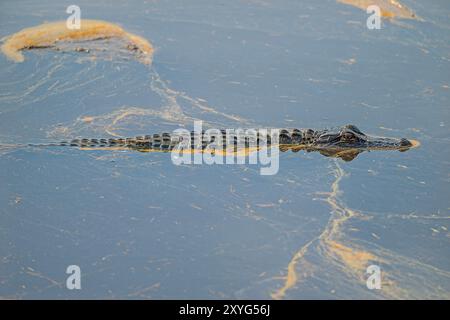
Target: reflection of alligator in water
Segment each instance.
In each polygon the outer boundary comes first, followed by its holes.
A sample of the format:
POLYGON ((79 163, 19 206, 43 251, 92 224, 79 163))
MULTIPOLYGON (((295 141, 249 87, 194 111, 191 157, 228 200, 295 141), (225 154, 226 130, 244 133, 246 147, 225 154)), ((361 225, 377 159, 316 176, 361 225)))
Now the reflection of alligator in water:
MULTIPOLYGON (((241 148, 257 148, 277 146, 283 152, 290 150, 296 152, 303 150, 308 152, 317 151, 327 157, 338 157, 346 161, 352 161, 360 152, 375 150, 392 150, 405 151, 418 145, 417 141, 412 140, 369 136, 363 133, 355 125, 348 125, 334 129, 317 130, 307 129, 278 129, 278 142, 268 134, 264 139, 260 131, 254 131, 255 135, 252 145, 252 136, 246 133, 242 136, 233 131, 221 130, 215 135, 204 131, 200 134, 192 130, 188 136, 187 147, 190 152, 198 151, 203 152, 214 152, 220 148, 227 151, 237 152, 241 148)), ((76 139, 55 144, 27 145, 36 147, 59 146, 65 146, 78 147, 84 149, 112 150, 129 149, 144 152, 169 152, 174 150, 184 139, 183 135, 176 133, 164 133, 130 138, 90 139, 76 139)))

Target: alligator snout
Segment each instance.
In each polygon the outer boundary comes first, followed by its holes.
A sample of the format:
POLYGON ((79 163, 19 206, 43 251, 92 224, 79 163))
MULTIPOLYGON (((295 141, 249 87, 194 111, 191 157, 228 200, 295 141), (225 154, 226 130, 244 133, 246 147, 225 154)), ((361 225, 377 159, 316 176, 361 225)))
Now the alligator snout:
POLYGON ((404 138, 403 137, 400 141, 400 146, 405 147, 412 147, 413 145, 408 139, 404 138))

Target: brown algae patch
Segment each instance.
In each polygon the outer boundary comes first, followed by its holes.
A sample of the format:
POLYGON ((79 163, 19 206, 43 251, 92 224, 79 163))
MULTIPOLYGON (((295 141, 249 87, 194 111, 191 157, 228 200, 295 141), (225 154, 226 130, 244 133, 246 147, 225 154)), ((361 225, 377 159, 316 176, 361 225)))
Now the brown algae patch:
POLYGON ((340 182, 347 175, 336 161, 336 168, 334 172, 335 178, 331 186, 331 192, 325 192, 326 198, 322 199, 331 206, 333 215, 322 233, 301 247, 293 256, 288 264, 286 276, 284 277, 284 283, 281 287, 271 294, 272 299, 284 299, 288 291, 296 287, 299 282, 311 275, 314 267, 307 261, 305 257, 310 249, 320 251, 323 258, 327 261, 333 263, 337 260, 343 263, 346 267, 346 272, 350 275, 360 279, 369 261, 380 261, 380 258, 371 253, 355 248, 349 248, 336 240, 342 238, 342 228, 344 223, 348 220, 355 217, 361 217, 361 213, 355 211, 349 208, 341 201, 339 196, 342 192, 340 188, 340 182), (299 272, 300 266, 302 273, 299 272))
POLYGON ((314 266, 304 259, 304 258, 309 248, 317 239, 314 239, 305 245, 298 251, 294 255, 289 263, 288 263, 286 276, 282 278, 284 282, 283 286, 274 292, 270 294, 272 299, 279 300, 284 299, 287 293, 287 291, 295 287, 299 281, 313 275, 314 266), (297 272, 298 265, 302 265, 302 272, 297 272))
MULTIPOLYGON (((331 207, 332 215, 329 222, 320 235, 314 238, 297 250, 288 264, 286 275, 282 277, 283 285, 270 295, 274 299, 284 299, 289 291, 297 287, 299 283, 311 277, 315 274, 330 273, 330 268, 340 272, 344 272, 347 276, 349 288, 355 292, 363 294, 367 292, 364 286, 367 277, 366 268, 372 264, 384 266, 389 266, 391 270, 387 272, 383 267, 382 284, 382 290, 374 297, 381 297, 391 299, 449 299, 449 294, 445 287, 440 286, 440 282, 450 280, 450 273, 413 257, 404 256, 383 247, 374 246, 370 252, 355 243, 346 236, 345 225, 348 220, 356 218, 363 220, 371 219, 367 215, 347 207, 341 199, 340 181, 347 175, 336 160, 336 167, 334 171, 335 179, 331 187, 331 192, 318 193, 327 197, 322 199, 331 207), (325 270, 317 262, 313 264, 311 258, 319 258, 325 264, 325 270), (358 289, 362 284, 362 292, 358 289)), ((401 219, 410 219, 411 214, 401 219)), ((411 141, 416 148, 415 140, 411 141)), ((448 217, 439 217, 440 220, 448 217)))
POLYGON ((17 62, 24 62, 24 57, 21 51, 32 49, 54 47, 60 42, 68 42, 85 41, 105 39, 119 39, 124 40, 127 44, 126 49, 139 53, 140 61, 145 64, 151 64, 154 50, 150 42, 140 36, 129 33, 117 25, 108 22, 97 20, 90 20, 82 19, 80 29, 69 29, 66 25, 66 21, 47 23, 32 27, 23 29, 16 33, 7 37, 1 48, 2 52, 11 60, 17 62))
POLYGON ((371 253, 361 250, 355 248, 351 248, 346 246, 341 243, 331 240, 327 240, 327 247, 328 251, 338 257, 349 269, 360 275, 364 273, 370 261, 379 261, 380 259, 371 253))
POLYGON ((398 1, 394 0, 337 0, 338 2, 356 7, 361 9, 365 11, 369 6, 374 5, 380 7, 381 15, 383 18, 392 19, 397 18, 404 19, 408 19, 421 20, 414 12, 414 11, 402 4, 398 1))

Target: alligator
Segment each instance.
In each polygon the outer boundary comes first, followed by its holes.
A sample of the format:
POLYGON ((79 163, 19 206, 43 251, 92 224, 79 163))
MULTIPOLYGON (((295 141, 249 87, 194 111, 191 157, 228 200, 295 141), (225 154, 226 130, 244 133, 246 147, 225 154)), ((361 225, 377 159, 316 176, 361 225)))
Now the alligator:
MULTIPOLYGON (((320 130, 306 129, 277 129, 278 139, 274 139, 268 132, 265 138, 260 131, 256 131, 254 144, 251 144, 251 138, 245 134, 242 145, 238 145, 239 133, 222 130, 215 136, 203 131, 199 132, 191 131, 187 143, 188 148, 190 152, 212 150, 211 144, 222 134, 222 148, 236 153, 239 147, 249 148, 255 146, 257 150, 264 147, 277 147, 283 152, 290 150, 296 152, 303 150, 310 152, 316 151, 327 157, 337 157, 350 162, 361 152, 375 150, 397 150, 402 152, 419 145, 418 141, 405 139, 370 136, 365 134, 354 125, 346 125, 338 128, 320 130)), ((28 144, 28 146, 37 147, 62 146, 77 147, 84 150, 135 150, 141 152, 172 152, 183 140, 183 135, 176 133, 163 133, 130 138, 76 139, 48 144, 28 144)))

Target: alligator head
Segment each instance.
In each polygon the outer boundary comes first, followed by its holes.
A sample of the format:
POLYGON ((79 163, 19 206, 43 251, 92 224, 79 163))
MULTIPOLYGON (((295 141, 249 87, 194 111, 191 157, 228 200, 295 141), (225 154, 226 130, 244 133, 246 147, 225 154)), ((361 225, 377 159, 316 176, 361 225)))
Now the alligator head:
POLYGON ((313 149, 318 151, 326 156, 339 157, 346 161, 351 161, 360 153, 364 151, 377 150, 397 150, 402 152, 414 147, 416 143, 404 138, 391 138, 371 136, 365 134, 353 125, 347 125, 339 128, 320 131, 315 132, 315 138, 312 143, 313 149))

